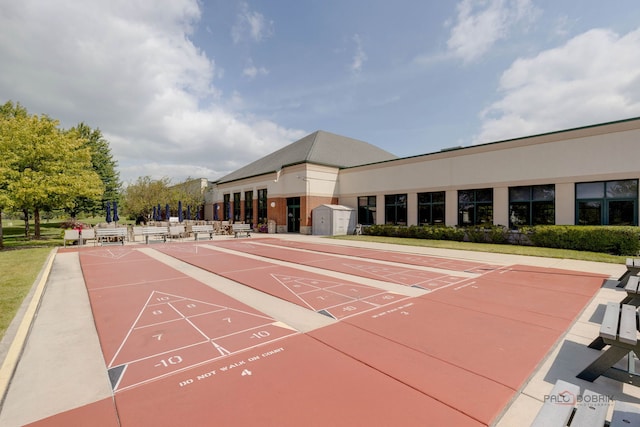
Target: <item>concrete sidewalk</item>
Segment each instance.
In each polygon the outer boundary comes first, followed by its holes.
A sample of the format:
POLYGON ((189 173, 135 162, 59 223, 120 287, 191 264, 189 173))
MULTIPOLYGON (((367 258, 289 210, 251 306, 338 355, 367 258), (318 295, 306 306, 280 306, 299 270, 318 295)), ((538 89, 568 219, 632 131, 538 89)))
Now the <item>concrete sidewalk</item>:
MULTIPOLYGON (((49 270, 45 265, 42 277, 38 279, 0 346, 0 394, 3 398, 0 408, 0 426, 12 427, 34 422, 55 414, 113 396, 97 335, 77 252, 57 253, 53 252, 49 270)), ((604 305, 608 302, 621 300, 624 292, 611 285, 603 287, 521 390, 496 424, 500 427, 529 425, 541 406, 544 395, 549 393, 558 378, 603 394, 613 395, 615 399, 640 404, 640 389, 602 377, 591 384, 575 378, 576 374, 596 357, 599 352, 585 347, 598 333, 604 305)), ((323 239, 318 237, 294 235, 276 236, 320 243, 393 250, 502 265, 519 264, 601 274, 616 280, 627 268, 623 265, 450 250, 323 239)), ((153 256, 180 271, 241 301, 248 301, 271 315, 286 313, 287 318, 282 320, 302 331, 312 330, 328 323, 330 319, 287 304, 286 310, 282 310, 282 302, 253 290, 246 289, 218 276, 213 281, 212 274, 162 255, 153 256)), ((149 255, 154 253, 154 245, 135 245, 149 255)))

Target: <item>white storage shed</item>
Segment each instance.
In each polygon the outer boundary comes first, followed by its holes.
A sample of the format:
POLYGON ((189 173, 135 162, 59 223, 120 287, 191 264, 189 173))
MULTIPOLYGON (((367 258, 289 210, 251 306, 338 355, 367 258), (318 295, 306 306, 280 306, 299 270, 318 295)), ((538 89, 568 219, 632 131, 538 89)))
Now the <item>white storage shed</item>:
POLYGON ((312 210, 312 235, 340 235, 353 234, 356 226, 356 214, 355 209, 341 205, 322 204, 312 210))

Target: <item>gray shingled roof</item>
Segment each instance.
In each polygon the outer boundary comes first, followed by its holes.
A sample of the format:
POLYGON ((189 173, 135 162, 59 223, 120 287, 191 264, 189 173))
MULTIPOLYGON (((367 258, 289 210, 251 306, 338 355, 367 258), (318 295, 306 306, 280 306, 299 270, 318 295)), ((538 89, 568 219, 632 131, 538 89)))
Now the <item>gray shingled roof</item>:
POLYGON ((223 183, 274 172, 286 166, 303 163, 310 163, 338 167, 349 167, 389 160, 396 159, 397 156, 370 144, 365 142, 323 131, 317 131, 241 168, 219 179, 216 183, 223 183))

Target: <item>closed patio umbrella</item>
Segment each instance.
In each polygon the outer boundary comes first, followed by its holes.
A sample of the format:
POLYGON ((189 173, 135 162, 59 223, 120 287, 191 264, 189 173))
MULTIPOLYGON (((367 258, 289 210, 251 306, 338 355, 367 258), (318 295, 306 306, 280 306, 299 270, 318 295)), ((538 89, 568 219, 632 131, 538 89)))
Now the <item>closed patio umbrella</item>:
POLYGON ((107 223, 111 223, 112 222, 111 211, 111 206, 107 201, 106 208, 106 221, 107 223))
POLYGON ((187 220, 191 220, 191 209, 189 204, 187 207, 187 215, 186 213, 187 220))
POLYGON ((160 221, 161 219, 161 208, 159 203, 157 206, 157 214, 156 221, 160 221))
POLYGON ((178 203, 178 219, 180 223, 183 222, 182 202, 180 200, 178 203))
POLYGON ((153 210, 152 218, 154 221, 157 220, 157 211, 155 206, 154 205, 153 210))
POLYGON ((119 221, 118 210, 117 202, 115 201, 113 201, 113 221, 117 223, 119 221))
POLYGON ((165 215, 165 220, 167 220, 168 221, 170 217, 170 209, 169 204, 166 204, 165 215))

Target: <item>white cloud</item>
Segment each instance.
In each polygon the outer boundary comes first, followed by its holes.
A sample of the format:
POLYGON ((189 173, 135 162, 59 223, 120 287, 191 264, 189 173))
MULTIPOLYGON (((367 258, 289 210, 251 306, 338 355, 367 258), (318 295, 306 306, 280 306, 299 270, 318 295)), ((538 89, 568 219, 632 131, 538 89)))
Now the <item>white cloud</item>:
POLYGON ((450 51, 465 62, 473 62, 485 54, 498 40, 506 38, 514 28, 525 27, 536 17, 539 12, 532 4, 530 0, 463 0, 457 4, 457 19, 451 31, 447 44, 450 51))
POLYGON ((232 41, 236 44, 248 38, 253 41, 258 42, 273 35, 273 21, 267 21, 261 13, 250 10, 248 4, 244 2, 240 4, 241 11, 236 15, 236 21, 231 30, 232 41))
POLYGON ((609 30, 595 29, 574 37, 562 46, 542 52, 534 57, 517 59, 501 76, 499 88, 503 96, 482 112, 483 127, 474 142, 480 143, 629 118, 640 115, 640 29, 621 36, 609 30))
POLYGON ((270 72, 264 67, 256 67, 254 64, 252 59, 249 59, 247 64, 245 68, 243 70, 243 75, 251 80, 255 79, 258 75, 266 75, 270 72))
POLYGON ((71 127, 82 121, 101 130, 109 142, 115 159, 119 162, 123 180, 128 181, 144 175, 156 177, 172 175, 176 180, 206 172, 206 177, 214 179, 303 135, 301 131, 282 128, 242 113, 242 96, 233 92, 227 101, 214 83, 222 74, 221 69, 201 50, 192 43, 190 36, 200 17, 198 0, 115 0, 108 2, 97 0, 44 2, 25 0, 20 2, 4 2, 0 22, 0 55, 3 64, 0 76, 0 103, 10 100, 22 103, 31 113, 44 113, 61 120, 62 127, 71 127))
POLYGON ((351 64, 351 70, 354 74, 358 74, 361 72, 363 64, 367 60, 367 56, 363 48, 361 38, 359 34, 355 34, 352 39, 355 44, 355 52, 351 64))

